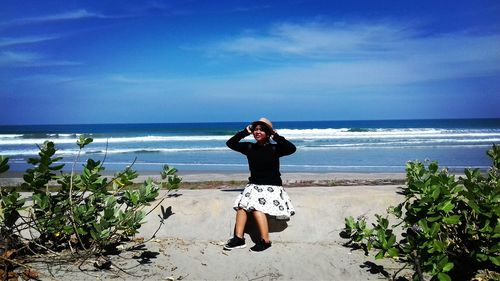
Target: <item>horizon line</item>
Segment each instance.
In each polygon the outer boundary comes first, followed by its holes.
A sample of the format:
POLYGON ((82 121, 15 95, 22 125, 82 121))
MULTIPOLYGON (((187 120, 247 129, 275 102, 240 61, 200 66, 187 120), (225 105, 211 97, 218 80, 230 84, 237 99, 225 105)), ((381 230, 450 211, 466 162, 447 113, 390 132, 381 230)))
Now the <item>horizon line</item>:
MULTIPOLYGON (((198 124, 235 123, 240 123, 251 122, 249 121, 192 121, 190 122, 133 122, 127 123, 123 122, 95 123, 66 123, 32 124, 0 124, 1 127, 26 126, 75 126, 80 125, 84 126, 95 125, 134 125, 157 124, 198 124)), ((370 121, 368 122, 381 121, 411 121, 450 120, 499 120, 500 122, 500 117, 474 117, 470 118, 412 118, 394 119, 390 118, 386 119, 343 119, 321 120, 283 120, 271 121, 274 123, 307 122, 363 122, 370 121)))

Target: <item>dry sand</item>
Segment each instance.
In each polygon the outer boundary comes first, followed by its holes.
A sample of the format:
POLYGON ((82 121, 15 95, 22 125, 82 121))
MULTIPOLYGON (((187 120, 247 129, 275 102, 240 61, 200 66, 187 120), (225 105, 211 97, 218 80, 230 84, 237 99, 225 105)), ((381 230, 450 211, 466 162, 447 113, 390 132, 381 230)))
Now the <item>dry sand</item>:
MULTIPOLYGON (((401 199, 397 185, 387 185, 369 186, 348 186, 322 187, 316 186, 287 188, 297 213, 285 224, 270 220, 272 247, 258 254, 248 250, 253 244, 250 235, 246 235, 248 247, 225 252, 221 247, 230 236, 234 225, 235 212, 231 207, 240 189, 228 189, 180 190, 165 199, 158 208, 149 215, 138 236, 147 239, 157 230, 162 216, 168 217, 154 239, 146 243, 144 248, 133 251, 125 251, 116 256, 110 256, 113 263, 111 270, 98 271, 90 263, 83 266, 83 271, 72 265, 58 265, 36 264, 35 266, 45 274, 42 280, 99 280, 103 279, 128 280, 385 280, 402 266, 389 260, 374 260, 373 255, 366 257, 361 250, 354 251, 341 245, 347 240, 340 238, 339 234, 344 225, 344 218, 351 215, 355 217, 363 215, 373 218, 373 213, 384 213, 388 206, 397 204, 401 199)), ((192 175, 194 180, 212 178, 205 175, 192 175)), ((359 179, 359 174, 353 174, 353 179, 359 179)), ((362 177, 373 178, 372 173, 362 177)), ((231 180, 240 176, 228 176, 231 180)), ((298 178, 302 179, 307 178, 305 174, 298 178)), ((312 174, 311 178, 318 178, 312 174)))

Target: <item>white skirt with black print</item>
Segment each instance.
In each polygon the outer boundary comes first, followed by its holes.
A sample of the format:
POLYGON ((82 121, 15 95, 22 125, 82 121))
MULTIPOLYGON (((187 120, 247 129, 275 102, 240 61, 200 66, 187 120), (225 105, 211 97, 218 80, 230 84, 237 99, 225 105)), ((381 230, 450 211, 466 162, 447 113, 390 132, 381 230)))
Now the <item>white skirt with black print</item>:
POLYGON ((282 186, 248 184, 238 197, 236 199, 233 208, 237 210, 241 208, 249 212, 257 210, 272 216, 274 216, 278 219, 283 220, 288 220, 295 212, 290 199, 282 186))

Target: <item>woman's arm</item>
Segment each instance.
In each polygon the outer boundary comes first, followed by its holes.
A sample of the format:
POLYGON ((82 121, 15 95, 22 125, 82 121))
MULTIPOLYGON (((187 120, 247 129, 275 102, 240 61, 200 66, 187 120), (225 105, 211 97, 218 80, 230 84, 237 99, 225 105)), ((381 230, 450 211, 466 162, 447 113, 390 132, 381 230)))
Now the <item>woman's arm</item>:
POLYGON ((251 144, 247 142, 240 142, 241 140, 250 134, 246 128, 245 130, 243 130, 238 132, 226 142, 226 145, 231 149, 239 152, 244 154, 248 151, 249 147, 251 144))
POLYGON ((296 149, 295 145, 281 136, 275 131, 272 137, 273 139, 276 143, 277 151, 280 157, 292 154, 296 151, 296 149))

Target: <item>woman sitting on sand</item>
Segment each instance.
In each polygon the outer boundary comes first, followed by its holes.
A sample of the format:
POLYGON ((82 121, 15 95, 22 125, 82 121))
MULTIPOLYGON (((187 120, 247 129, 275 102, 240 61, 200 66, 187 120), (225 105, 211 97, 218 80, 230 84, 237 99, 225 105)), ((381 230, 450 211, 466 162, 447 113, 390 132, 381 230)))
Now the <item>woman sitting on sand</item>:
POLYGON ((223 248, 227 250, 246 247, 244 236, 244 231, 248 214, 253 215, 262 239, 255 244, 251 249, 253 251, 262 251, 270 247, 268 224, 266 214, 274 216, 278 219, 289 219, 295 212, 293 207, 287 194, 282 187, 279 158, 288 155, 293 154, 296 150, 295 146, 277 133, 273 128, 272 124, 267 118, 262 118, 249 125, 243 130, 237 133, 226 142, 227 146, 232 149, 247 156, 250 173, 249 182, 243 191, 237 198, 233 207, 236 211, 236 222, 233 236, 223 248), (239 142, 251 133, 255 139, 257 143, 245 142, 239 142), (271 137, 275 143, 270 143, 271 137))

